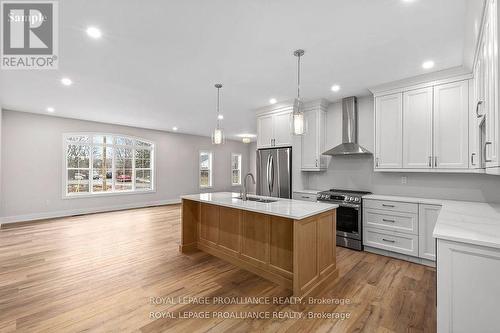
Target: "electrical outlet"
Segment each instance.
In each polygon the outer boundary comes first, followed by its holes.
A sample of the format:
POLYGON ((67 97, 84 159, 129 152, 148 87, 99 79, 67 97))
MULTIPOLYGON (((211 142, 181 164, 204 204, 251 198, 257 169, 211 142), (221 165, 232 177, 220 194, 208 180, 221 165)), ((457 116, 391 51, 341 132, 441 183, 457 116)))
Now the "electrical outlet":
POLYGON ((401 184, 407 184, 407 177, 406 176, 402 176, 401 179, 401 184))

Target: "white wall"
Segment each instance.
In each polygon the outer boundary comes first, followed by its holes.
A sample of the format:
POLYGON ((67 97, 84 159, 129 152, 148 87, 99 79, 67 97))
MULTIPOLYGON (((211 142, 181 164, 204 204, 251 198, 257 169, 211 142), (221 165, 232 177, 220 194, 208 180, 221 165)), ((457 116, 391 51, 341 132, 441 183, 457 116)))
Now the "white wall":
POLYGON ((212 146, 210 138, 122 126, 4 110, 2 129, 2 159, 1 210, 2 222, 19 221, 130 207, 137 207, 178 201, 180 195, 200 192, 198 185, 198 153, 200 149, 214 151, 214 188, 209 191, 233 190, 238 192, 240 187, 231 188, 230 157, 231 153, 242 153, 243 175, 248 171, 250 147, 240 142, 228 140, 224 146, 212 146), (92 198, 83 198, 63 199, 62 188, 62 134, 68 132, 103 132, 130 135, 147 139, 156 142, 156 193, 119 195, 92 198))
MULTIPOLYGON (((414 173, 387 173, 373 172, 373 156, 350 156, 330 158, 328 170, 324 172, 318 172, 302 173, 304 187, 322 190, 335 187, 348 189, 367 190, 377 194, 400 195, 472 201, 493 202, 500 202, 500 176, 469 174, 436 174, 414 173), (401 184, 401 176, 407 176, 407 184, 401 184)), ((359 114, 359 144, 373 152, 374 147, 373 104, 373 97, 358 98, 359 114)), ((330 105, 327 114, 327 149, 341 143, 341 102, 330 105)))

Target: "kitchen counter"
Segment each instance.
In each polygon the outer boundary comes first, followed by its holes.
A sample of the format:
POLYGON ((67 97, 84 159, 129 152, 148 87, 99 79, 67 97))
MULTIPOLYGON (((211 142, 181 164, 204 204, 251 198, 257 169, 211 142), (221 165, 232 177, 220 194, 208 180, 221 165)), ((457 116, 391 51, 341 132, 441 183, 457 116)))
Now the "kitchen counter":
MULTIPOLYGON (((270 203, 264 203, 252 201, 244 201, 237 198, 239 195, 238 193, 224 192, 219 192, 215 193, 206 193, 182 196, 181 198, 184 199, 207 203, 222 206, 256 212, 276 216, 298 220, 304 219, 339 207, 335 204, 320 203, 318 202, 310 202, 298 200, 278 198, 270 198, 278 201, 270 203)), ((258 196, 262 198, 268 198, 266 197, 258 196)))
POLYGON ((365 199, 394 201, 436 205, 441 205, 442 208, 437 220, 433 235, 435 238, 495 248, 500 248, 500 204, 462 201, 432 199, 370 194, 362 197, 365 199))
POLYGON ((277 198, 276 202, 267 203, 241 200, 236 193, 218 192, 182 196, 182 219, 180 252, 185 253, 200 250, 243 268, 293 291, 293 297, 306 297, 323 291, 325 285, 338 277, 338 270, 336 266, 336 209, 339 205, 277 198))

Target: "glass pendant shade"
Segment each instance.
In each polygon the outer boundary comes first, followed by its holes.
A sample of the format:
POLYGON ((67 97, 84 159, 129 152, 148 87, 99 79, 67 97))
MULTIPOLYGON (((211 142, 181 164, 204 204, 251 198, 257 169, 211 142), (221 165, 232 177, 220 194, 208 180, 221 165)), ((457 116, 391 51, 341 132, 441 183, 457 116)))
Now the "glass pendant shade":
POLYGON ((303 109, 303 104, 301 100, 300 93, 300 66, 301 62, 300 61, 302 56, 304 55, 305 51, 301 49, 297 49, 299 50, 294 51, 293 55, 297 58, 297 98, 294 100, 292 118, 292 135, 304 135, 306 131, 306 123, 304 114, 303 109))
POLYGON ((226 143, 225 142, 225 138, 223 130, 219 128, 217 128, 213 131, 212 136, 212 143, 217 145, 226 143))
POLYGON ((304 135, 306 131, 305 117, 303 112, 302 110, 303 108, 302 103, 300 100, 296 99, 294 103, 292 116, 293 120, 293 134, 296 135, 304 135))
POLYGON ((223 117, 220 112, 220 89, 222 88, 222 84, 215 84, 215 88, 217 89, 217 125, 213 132, 212 133, 212 143, 216 145, 224 144, 225 142, 225 138, 223 129, 220 128, 220 124, 223 117))

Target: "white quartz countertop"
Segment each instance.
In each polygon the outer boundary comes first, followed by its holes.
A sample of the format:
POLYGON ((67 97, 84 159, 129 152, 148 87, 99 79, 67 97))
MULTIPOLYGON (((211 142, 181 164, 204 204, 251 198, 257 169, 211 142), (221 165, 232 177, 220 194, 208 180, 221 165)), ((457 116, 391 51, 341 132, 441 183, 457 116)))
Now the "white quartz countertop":
POLYGON ((435 238, 448 240, 489 247, 500 248, 500 204, 462 201, 432 199, 394 196, 372 194, 363 196, 363 199, 394 201, 425 204, 438 205, 442 206, 433 234, 435 238))
POLYGON ((180 196, 184 199, 196 201, 217 205, 250 211, 299 220, 334 209, 338 208, 338 205, 334 204, 304 201, 298 200, 278 198, 271 198, 279 201, 270 203, 266 203, 251 201, 244 201, 237 198, 239 195, 238 193, 224 192, 217 192, 215 193, 206 193, 180 196))

